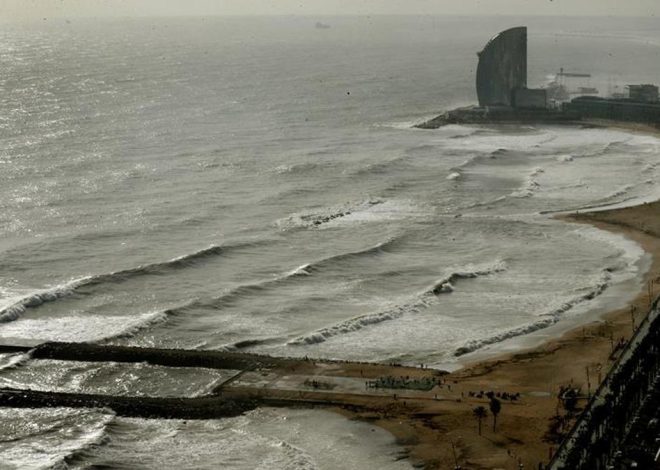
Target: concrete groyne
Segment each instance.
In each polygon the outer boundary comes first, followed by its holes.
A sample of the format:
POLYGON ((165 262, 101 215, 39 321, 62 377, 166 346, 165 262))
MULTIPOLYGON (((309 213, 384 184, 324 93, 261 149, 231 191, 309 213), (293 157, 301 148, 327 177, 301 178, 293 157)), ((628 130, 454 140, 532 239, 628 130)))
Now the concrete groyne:
POLYGON ((49 359, 73 361, 100 362, 122 362, 126 363, 145 362, 150 364, 171 367, 195 367, 215 369, 231 369, 242 370, 260 367, 275 367, 298 363, 299 360, 269 357, 254 354, 229 352, 224 351, 167 349, 134 347, 85 343, 50 342, 39 345, 32 349, 22 348, 24 352, 30 351, 33 359, 49 359))
POLYGON ((0 390, 0 407, 29 408, 52 408, 56 407, 109 409, 118 415, 129 417, 179 419, 207 419, 237 416, 258 406, 260 402, 250 399, 241 399, 235 398, 227 399, 217 396, 190 398, 119 396, 25 390, 5 388, 0 390))

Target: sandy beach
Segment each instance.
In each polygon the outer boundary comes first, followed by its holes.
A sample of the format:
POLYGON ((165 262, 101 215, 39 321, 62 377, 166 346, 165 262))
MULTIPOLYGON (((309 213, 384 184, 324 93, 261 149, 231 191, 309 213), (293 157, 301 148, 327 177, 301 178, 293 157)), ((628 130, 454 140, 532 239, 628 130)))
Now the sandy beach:
MULTIPOLYGON (((396 436, 398 442, 407 448, 414 464, 428 468, 451 469, 457 461, 462 468, 477 469, 516 468, 520 462, 527 468, 537 468, 539 463, 547 463, 561 440, 561 433, 567 431, 576 416, 567 416, 557 397, 561 386, 573 386, 581 390, 578 408, 584 405, 589 391, 595 390, 617 356, 616 345, 625 342, 631 336, 633 321, 638 325, 648 310, 651 298, 660 288, 656 282, 660 268, 660 201, 621 209, 560 216, 567 221, 592 224, 601 229, 619 233, 640 244, 653 258, 643 285, 632 302, 624 308, 608 312, 598 320, 579 327, 538 347, 468 365, 463 369, 443 377, 443 385, 425 394, 408 394, 404 391, 396 397, 368 398, 369 412, 356 412, 344 407, 335 410, 349 417, 368 421, 386 429, 396 436), (485 418, 481 437, 473 411, 474 407, 483 406, 488 410, 489 400, 485 396, 478 398, 479 391, 521 393, 520 400, 512 401, 502 400, 502 410, 498 417, 496 432, 492 427, 492 415, 485 418), (563 427, 549 433, 556 415, 566 417, 563 427)), ((347 364, 340 374, 359 376, 358 366, 347 364)), ((378 370, 380 374, 397 374, 396 370, 378 370)), ((428 375, 429 371, 419 368, 417 374, 428 375)))
MULTIPOLYGON (((590 396, 606 375, 633 331, 633 325, 639 325, 660 287, 660 201, 625 208, 558 216, 567 222, 593 225, 601 229, 621 234, 639 244, 652 258, 641 286, 637 286, 632 302, 586 323, 536 347, 471 363, 452 373, 427 368, 421 363, 417 368, 388 364, 273 358, 218 352, 215 359, 208 354, 209 366, 244 370, 229 385, 218 388, 212 397, 193 398, 182 413, 206 413, 206 406, 217 407, 223 403, 215 398, 248 400, 246 406, 319 407, 332 410, 348 418, 362 421, 389 431, 404 450, 398 458, 408 457, 415 467, 433 469, 452 469, 459 465, 464 469, 539 468, 539 464, 547 464, 590 396), (561 387, 579 389, 577 408, 569 413, 558 398, 561 387), (502 403, 496 426, 489 408, 489 391, 496 395, 502 403), (482 420, 481 433, 473 410, 483 406, 489 414, 482 420), (259 360, 260 370, 245 369, 245 361, 259 360), (368 384, 385 380, 400 381, 376 388, 368 384)), ((69 360, 107 360, 109 348, 117 354, 151 354, 155 363, 173 366, 186 366, 186 355, 159 350, 87 345, 87 349, 98 349, 96 358, 69 343, 54 358, 69 360)), ((126 416, 133 416, 134 403, 123 404, 123 398, 117 398, 119 405, 127 407, 126 416)), ((49 350, 58 347, 45 345, 37 357, 51 358, 49 350)), ((124 361, 147 360, 143 358, 113 356, 114 360, 124 361)), ((41 400, 54 400, 52 393, 41 400)), ((73 397, 88 402, 90 397, 73 397)))

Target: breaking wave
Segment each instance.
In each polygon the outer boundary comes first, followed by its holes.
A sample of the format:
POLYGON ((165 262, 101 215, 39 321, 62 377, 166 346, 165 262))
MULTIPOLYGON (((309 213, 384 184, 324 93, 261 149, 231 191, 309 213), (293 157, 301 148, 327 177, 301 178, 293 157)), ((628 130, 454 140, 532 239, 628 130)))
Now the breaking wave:
POLYGON ((511 154, 513 153, 513 151, 509 149, 505 148, 499 148, 494 151, 490 152, 489 157, 489 158, 493 159, 511 154))
POLYGON ((137 331, 149 327, 156 323, 163 322, 167 317, 166 312, 155 312, 133 315, 76 315, 72 316, 25 319, 3 325, 3 336, 34 341, 101 341, 133 335, 137 331))
POLYGON ((535 168, 527 177, 523 186, 523 187, 513 192, 512 192, 510 196, 518 198, 527 198, 533 196, 534 193, 540 189, 540 185, 537 180, 537 177, 544 172, 544 168, 535 168))
POLYGON ((523 185, 518 189, 507 195, 500 196, 490 200, 476 202, 460 208, 466 210, 490 206, 506 200, 509 198, 516 198, 520 199, 532 197, 536 192, 540 190, 541 186, 537 179, 538 176, 545 172, 544 168, 537 167, 531 172, 527 176, 523 185))
POLYGON ((281 165, 274 168, 273 172, 280 174, 305 174, 310 173, 316 171, 322 171, 331 166, 327 163, 306 162, 302 163, 288 165, 281 165))
POLYGON ((363 211, 377 205, 384 203, 386 201, 379 199, 372 199, 356 204, 330 208, 324 211, 316 212, 304 212, 293 214, 283 219, 278 220, 276 224, 283 229, 316 227, 327 223, 353 214, 354 212, 363 211))
POLYGON ((654 172, 657 167, 658 164, 656 163, 648 163, 647 166, 646 164, 642 170, 643 173, 654 172))
POLYGON ((106 409, 102 412, 91 410, 78 410, 70 408, 52 408, 47 410, 29 409, 10 409, 10 415, 3 414, 0 418, 11 422, 17 419, 31 424, 28 428, 21 426, 11 429, 3 441, 3 463, 9 466, 5 468, 58 469, 68 469, 85 454, 94 448, 107 442, 109 437, 108 429, 114 418, 114 414, 106 409))
POLYGON ((360 330, 368 326, 395 319, 407 314, 415 313, 432 304, 439 295, 450 293, 454 290, 454 284, 461 280, 471 279, 504 271, 506 267, 505 261, 499 261, 493 265, 482 268, 473 268, 469 267, 464 270, 454 272, 437 282, 432 286, 413 297, 412 301, 403 305, 395 306, 383 311, 364 315, 352 318, 332 326, 320 329, 310 334, 298 337, 288 342, 289 345, 305 345, 321 343, 332 337, 360 330))
POLYGON ((499 148, 495 150, 490 152, 470 155, 466 160, 450 169, 452 171, 459 171, 463 169, 479 165, 490 160, 499 158, 503 157, 507 155, 512 155, 514 151, 504 148, 499 148))
POLYGON ((574 157, 582 158, 597 157, 606 155, 610 153, 624 151, 628 142, 633 139, 631 137, 627 139, 612 141, 604 145, 601 145, 594 149, 588 150, 581 153, 571 155, 574 157))
POLYGON ((231 352, 254 347, 259 346, 273 344, 277 344, 282 342, 282 337, 271 337, 273 338, 253 339, 248 339, 239 341, 229 344, 225 345, 220 348, 221 350, 231 352))
POLYGON ((126 328, 115 334, 110 334, 102 339, 105 341, 120 339, 132 337, 139 331, 150 328, 154 325, 167 321, 169 316, 169 311, 162 311, 145 314, 140 316, 140 320, 136 322, 128 322, 126 328))
POLYGON ((305 265, 303 270, 301 272, 305 274, 310 274, 335 263, 347 260, 380 254, 392 249, 402 242, 403 238, 401 237, 392 237, 384 241, 361 250, 343 253, 336 255, 305 265))
POLYGON ((26 353, 18 353, 3 355, 2 356, 0 364, 0 370, 13 369, 20 366, 31 359, 31 353, 30 352, 26 353))
POLYGON ((111 439, 110 432, 115 415, 113 414, 104 414, 98 422, 92 424, 91 428, 81 440, 79 448, 73 450, 63 458, 59 465, 56 465, 50 468, 62 468, 66 469, 77 462, 84 459, 87 453, 91 451, 96 447, 105 444, 111 439))
POLYGON ((38 291, 23 297, 9 305, 4 307, 0 311, 0 323, 12 321, 16 319, 29 308, 33 308, 47 302, 51 302, 66 296, 70 295, 78 288, 86 284, 92 278, 88 277, 84 277, 52 288, 38 291))
MULTIPOLYGON (((378 175, 391 173, 394 170, 398 170, 403 165, 407 164, 408 156, 402 156, 387 160, 370 163, 356 170, 352 174, 352 176, 359 177, 374 175, 378 175)), ((417 150, 423 150, 427 148, 434 149, 433 146, 422 145, 424 146, 416 147, 408 151, 407 153, 413 153, 417 150)))
POLYGON ((489 345, 499 343, 512 338, 524 335, 552 326, 561 320, 564 314, 579 304, 592 300, 603 293, 610 285, 611 273, 615 268, 609 268, 603 271, 599 283, 584 294, 575 297, 549 312, 542 314, 540 319, 532 323, 497 334, 487 338, 471 341, 459 348, 453 353, 456 358, 473 352, 489 345))
POLYGON ((603 200, 605 200, 614 199, 625 195, 631 191, 635 186, 633 185, 625 185, 615 190, 615 191, 608 195, 603 198, 603 200))
POLYGON ((31 293, 18 299, 11 304, 0 309, 0 323, 12 321, 16 319, 28 309, 69 296, 84 288, 110 283, 119 283, 134 278, 147 275, 163 274, 170 271, 174 271, 191 266, 204 259, 222 255, 231 250, 256 246, 268 242, 250 242, 233 245, 213 245, 201 250, 174 258, 168 261, 143 265, 133 268, 113 272, 82 277, 56 286, 31 293))
MULTIPOLYGON (((470 128, 465 127, 461 129, 455 128, 456 131, 460 131, 461 133, 451 135, 447 138, 452 139, 461 139, 469 137, 485 135, 493 135, 494 131, 490 129, 478 127, 470 128)), ((445 128, 449 128, 451 126, 445 126, 445 128)))
POLYGON ((231 289, 220 296, 204 300, 195 300, 176 308, 167 310, 163 313, 170 315, 175 315, 196 308, 217 308, 228 305, 237 300, 252 295, 257 294, 292 280, 309 276, 336 263, 351 259, 372 256, 383 252, 400 242, 400 238, 394 237, 385 241, 358 251, 343 253, 305 264, 274 278, 240 286, 231 289))

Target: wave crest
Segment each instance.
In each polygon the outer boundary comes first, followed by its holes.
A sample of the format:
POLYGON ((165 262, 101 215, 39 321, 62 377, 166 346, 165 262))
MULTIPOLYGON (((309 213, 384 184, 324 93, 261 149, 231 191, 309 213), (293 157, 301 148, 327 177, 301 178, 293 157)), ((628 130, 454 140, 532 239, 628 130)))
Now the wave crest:
POLYGON ((584 294, 577 296, 551 311, 541 315, 542 318, 530 324, 516 328, 482 339, 470 341, 455 351, 454 356, 459 357, 473 352, 486 346, 502 342, 508 339, 524 335, 546 328, 555 324, 561 320, 566 312, 578 305, 593 299, 600 295, 610 286, 611 275, 610 273, 616 269, 608 268, 603 271, 600 281, 594 287, 584 294))
POLYGON ((34 308, 46 303, 54 301, 71 295, 81 289, 109 283, 119 283, 134 278, 147 275, 162 274, 169 271, 173 271, 189 267, 201 260, 211 257, 219 256, 231 250, 251 247, 267 242, 248 242, 231 245, 212 245, 207 248, 188 254, 183 255, 164 262, 141 265, 137 267, 113 272, 82 277, 47 289, 40 290, 19 298, 11 304, 0 309, 0 324, 15 320, 29 308, 34 308))
POLYGON ((534 169, 527 177, 523 186, 519 189, 510 194, 512 197, 521 198, 527 198, 533 196, 534 193, 540 189, 540 184, 536 178, 543 173, 544 173, 544 169, 539 167, 534 169))
POLYGON ((205 300, 195 300, 181 306, 165 311, 169 315, 175 315, 196 308, 217 308, 228 305, 237 300, 245 297, 263 292, 268 289, 279 286, 286 282, 307 277, 336 263, 352 259, 377 255, 396 245, 401 239, 393 236, 385 241, 361 250, 334 255, 314 262, 304 264, 277 277, 235 287, 217 297, 205 300))
POLYGON ((431 305, 439 295, 453 292, 455 283, 461 280, 470 279, 497 273, 506 270, 506 263, 502 260, 483 268, 467 267, 463 270, 455 272, 438 281, 427 289, 413 297, 414 300, 403 305, 393 307, 380 312, 366 314, 343 321, 335 325, 320 329, 310 334, 298 337, 288 342, 289 345, 300 346, 320 343, 335 336, 352 332, 386 321, 395 319, 407 314, 415 313, 431 305))
POLYGON ((31 359, 31 351, 26 353, 18 353, 3 355, 2 362, 0 365, 0 370, 13 369, 18 367, 22 365, 31 359))

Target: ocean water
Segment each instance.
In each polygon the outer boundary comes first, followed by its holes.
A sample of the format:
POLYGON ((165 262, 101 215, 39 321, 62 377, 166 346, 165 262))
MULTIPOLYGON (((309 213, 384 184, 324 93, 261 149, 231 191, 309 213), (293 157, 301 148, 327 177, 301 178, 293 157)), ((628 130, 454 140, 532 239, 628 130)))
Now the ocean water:
MULTIPOLYGON (((474 102, 475 53, 497 31, 521 23, 529 26, 529 85, 542 85, 558 68, 593 73, 591 83, 606 93, 629 83, 654 82, 660 74, 660 20, 400 17, 327 18, 330 29, 315 29, 316 18, 274 17, 45 21, 38 24, 6 25, 0 32, 0 267, 0 341, 96 341, 130 345, 239 350, 279 355, 429 364, 440 368, 545 328, 577 320, 618 286, 638 283, 644 263, 642 248, 616 235, 550 218, 553 212, 629 203, 658 195, 659 138, 615 130, 541 126, 449 126, 431 132, 410 127, 449 108, 474 102)), ((366 469, 370 457, 383 459, 377 468, 403 468, 391 436, 322 412, 260 410, 240 418, 205 423, 128 420, 93 411, 3 409, 2 437, 17 444, 0 447, 3 464, 20 468, 109 466, 116 468, 158 468, 187 454, 200 456, 189 468, 283 468, 331 468, 349 460, 366 469)), ((30 360, 24 356, 0 356, 0 385, 43 389, 153 395, 200 395, 212 388, 224 375, 154 367, 30 360)))

